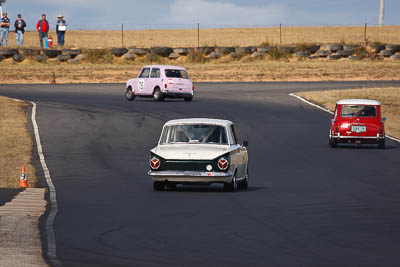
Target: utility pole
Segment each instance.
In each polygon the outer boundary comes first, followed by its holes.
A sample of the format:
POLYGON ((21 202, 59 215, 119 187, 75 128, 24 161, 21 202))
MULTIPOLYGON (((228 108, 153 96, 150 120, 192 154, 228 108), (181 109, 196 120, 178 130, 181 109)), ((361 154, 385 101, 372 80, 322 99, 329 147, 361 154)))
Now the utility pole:
POLYGON ((383 26, 384 10, 384 0, 380 0, 380 4, 379 17, 379 26, 383 26))

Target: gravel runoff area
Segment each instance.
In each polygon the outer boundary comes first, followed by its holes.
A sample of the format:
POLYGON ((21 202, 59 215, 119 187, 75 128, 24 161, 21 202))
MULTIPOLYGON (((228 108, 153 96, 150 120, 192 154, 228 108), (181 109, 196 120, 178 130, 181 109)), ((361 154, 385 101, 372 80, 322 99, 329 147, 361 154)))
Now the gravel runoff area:
POLYGON ((40 235, 39 224, 39 219, 45 212, 47 202, 44 197, 46 188, 28 188, 19 194, 11 201, 0 207, 0 267, 16 266, 48 266, 44 260, 40 235))

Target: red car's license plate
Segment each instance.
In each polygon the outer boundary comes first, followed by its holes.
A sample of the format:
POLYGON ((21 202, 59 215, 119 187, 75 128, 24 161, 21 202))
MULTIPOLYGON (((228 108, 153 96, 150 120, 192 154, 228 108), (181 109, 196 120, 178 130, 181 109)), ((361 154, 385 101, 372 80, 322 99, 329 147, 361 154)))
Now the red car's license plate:
POLYGON ((366 126, 351 126, 351 131, 354 132, 360 133, 361 132, 366 132, 366 126))

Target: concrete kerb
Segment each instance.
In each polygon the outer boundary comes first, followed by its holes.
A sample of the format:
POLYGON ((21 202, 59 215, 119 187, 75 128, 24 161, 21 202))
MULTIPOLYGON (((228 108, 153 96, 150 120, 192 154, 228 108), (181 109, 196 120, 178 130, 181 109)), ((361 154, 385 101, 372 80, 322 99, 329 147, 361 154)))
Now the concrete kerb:
MULTIPOLYGON (((329 113, 333 115, 334 113, 331 111, 323 107, 313 103, 297 95, 295 94, 297 93, 290 93, 289 96, 299 99, 301 101, 319 109, 329 113)), ((400 143, 400 139, 398 139, 392 136, 386 135, 386 137, 390 139, 399 143, 400 143)))

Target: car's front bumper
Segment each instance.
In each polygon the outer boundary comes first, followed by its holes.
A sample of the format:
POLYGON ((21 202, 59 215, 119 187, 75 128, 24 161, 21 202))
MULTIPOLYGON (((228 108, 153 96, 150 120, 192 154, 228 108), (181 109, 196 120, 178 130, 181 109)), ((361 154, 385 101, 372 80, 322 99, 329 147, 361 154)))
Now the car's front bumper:
POLYGON ((177 182, 188 183, 192 182, 197 183, 195 182, 206 183, 217 183, 221 182, 227 183, 231 181, 233 174, 231 171, 225 172, 208 172, 186 171, 153 171, 149 170, 148 175, 152 176, 153 181, 162 181, 177 182))

